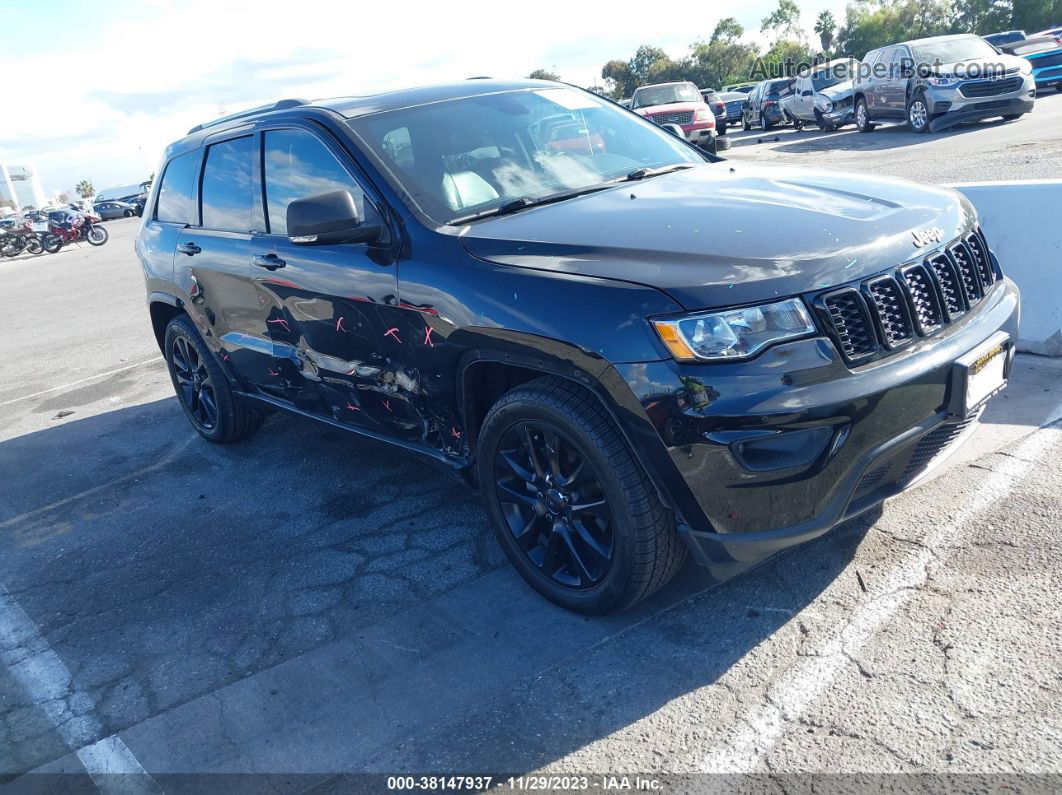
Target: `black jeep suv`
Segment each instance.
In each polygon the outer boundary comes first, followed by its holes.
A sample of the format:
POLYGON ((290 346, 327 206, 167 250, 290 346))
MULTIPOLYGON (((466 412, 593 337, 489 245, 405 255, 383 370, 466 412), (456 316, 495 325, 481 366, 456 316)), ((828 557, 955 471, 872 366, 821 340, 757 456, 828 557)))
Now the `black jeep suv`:
POLYGON ((814 537, 912 483, 972 425, 985 401, 1006 384, 1018 322, 1018 293, 990 252, 971 204, 952 190, 840 173, 723 162, 608 101, 555 83, 477 81, 312 103, 290 100, 199 126, 167 150, 135 245, 146 277, 151 318, 181 405, 195 428, 210 442, 232 442, 256 430, 264 410, 282 408, 431 457, 478 483, 499 542, 520 574, 546 597, 576 611, 603 612, 632 604, 666 583, 687 556, 723 575, 814 537))

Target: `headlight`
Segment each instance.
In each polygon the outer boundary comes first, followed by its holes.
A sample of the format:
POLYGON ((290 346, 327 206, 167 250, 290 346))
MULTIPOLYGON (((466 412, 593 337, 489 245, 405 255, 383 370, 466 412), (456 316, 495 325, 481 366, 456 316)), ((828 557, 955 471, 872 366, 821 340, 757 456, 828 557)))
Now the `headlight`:
POLYGON ((722 360, 751 356, 770 344, 815 333, 817 328, 801 300, 794 298, 774 303, 722 311, 697 313, 678 318, 652 320, 652 325, 675 359, 682 361, 722 360))
POLYGON ((709 109, 700 109, 695 112, 694 119, 696 121, 706 121, 710 119, 714 119, 714 113, 709 109))
POLYGON ((952 87, 961 82, 958 78, 947 76, 943 77, 927 77, 926 80, 930 85, 937 87, 952 87))
POLYGON ((831 112, 834 106, 832 101, 826 100, 823 107, 824 112, 831 112))

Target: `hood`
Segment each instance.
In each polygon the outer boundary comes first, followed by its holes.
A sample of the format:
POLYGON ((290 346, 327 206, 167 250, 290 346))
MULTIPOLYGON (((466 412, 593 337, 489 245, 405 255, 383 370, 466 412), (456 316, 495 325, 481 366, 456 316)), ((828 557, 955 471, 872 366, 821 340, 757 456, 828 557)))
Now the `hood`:
POLYGON ((723 161, 631 183, 557 203, 459 227, 462 243, 473 256, 500 264, 626 281, 659 288, 687 308, 705 308, 756 302, 830 287, 861 278, 924 255, 928 249, 915 248, 912 232, 940 226, 947 242, 974 225, 976 212, 965 198, 949 189, 883 177, 870 177, 843 172, 723 161))
POLYGON ((1027 64, 1024 58, 1002 53, 989 60, 975 59, 970 59, 947 63, 943 63, 933 69, 933 73, 944 76, 953 75, 958 71, 962 71, 964 79, 984 79, 980 77, 967 76, 972 67, 979 67, 979 74, 991 73, 1001 64, 1005 70, 1020 69, 1027 64))
POLYGON ((824 89, 818 94, 835 103, 841 100, 850 98, 853 94, 854 84, 852 80, 848 80, 824 89))
POLYGON ((670 103, 661 105, 642 107, 633 110, 636 113, 649 116, 666 113, 689 112, 697 110, 708 106, 704 101, 700 102, 689 101, 670 103))

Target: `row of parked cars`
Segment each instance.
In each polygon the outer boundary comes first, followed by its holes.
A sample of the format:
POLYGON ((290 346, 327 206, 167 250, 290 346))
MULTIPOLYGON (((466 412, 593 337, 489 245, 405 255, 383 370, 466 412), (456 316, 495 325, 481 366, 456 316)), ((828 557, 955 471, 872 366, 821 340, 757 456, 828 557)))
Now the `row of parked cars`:
POLYGON ((905 122, 916 134, 939 130, 961 123, 996 117, 1013 120, 1032 110, 1037 91, 1062 88, 1062 27, 1027 36, 1022 30, 984 36, 957 34, 901 42, 868 52, 862 62, 854 58, 837 58, 798 75, 724 87, 722 91, 699 89, 689 81, 642 86, 622 104, 664 126, 675 126, 687 140, 715 151, 729 126, 740 123, 743 130, 764 129, 792 123, 798 129, 811 122, 826 132, 853 122, 861 132, 870 132, 880 122, 905 122))

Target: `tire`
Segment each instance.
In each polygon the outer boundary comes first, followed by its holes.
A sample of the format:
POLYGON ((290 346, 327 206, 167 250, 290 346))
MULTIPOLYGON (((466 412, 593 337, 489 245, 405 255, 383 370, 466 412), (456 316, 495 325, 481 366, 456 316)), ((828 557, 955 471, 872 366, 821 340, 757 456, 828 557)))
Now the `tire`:
POLYGON ((43 247, 39 237, 33 236, 26 242, 25 250, 30 253, 36 255, 43 253, 43 247))
POLYGON ((528 584, 547 599, 572 611, 598 615, 629 607, 665 585, 681 567, 687 551, 675 528, 675 516, 660 503, 654 486, 616 428, 612 419, 592 395, 573 383, 557 377, 545 377, 518 386, 501 397, 485 418, 477 448, 476 473, 496 538, 509 559, 528 584), (528 445, 537 452, 534 459, 527 453, 528 445))
POLYGON ((717 143, 717 138, 712 137, 709 144, 701 144, 701 148, 706 151, 712 154, 717 154, 718 150, 717 143))
POLYGON ((171 320, 165 329, 164 354, 178 401, 194 428, 208 441, 219 444, 231 443, 247 437, 260 427, 262 416, 249 407, 244 399, 232 391, 228 379, 187 315, 181 314, 171 320))
POLYGON ((857 100, 854 112, 855 123, 860 133, 868 133, 874 131, 875 125, 870 121, 868 105, 865 98, 861 97, 857 100))
POLYGON ((742 127, 743 131, 747 131, 751 130, 751 126, 748 121, 743 111, 742 116, 742 127))
POLYGON ((61 237, 53 234, 54 235, 46 235, 41 239, 42 247, 47 253, 57 253, 63 247, 63 241, 61 237))
POLYGON ((907 106, 907 121, 909 129, 916 134, 924 134, 929 131, 931 119, 927 102, 923 93, 919 92, 910 99, 907 106))
POLYGON ((131 210, 125 210, 123 213, 123 217, 128 218, 133 217, 135 213, 131 210))
POLYGON ((1009 114, 1002 117, 1004 121, 1012 121, 1020 118, 1025 114, 1009 114))
POLYGON ((95 225, 86 233, 86 240, 90 245, 97 246, 102 246, 109 240, 109 233, 104 227, 95 225))
POLYGON ((763 131, 767 131, 771 129, 773 125, 767 121, 763 113, 761 111, 760 118, 760 125, 763 131))

